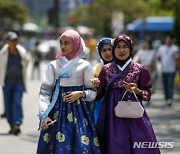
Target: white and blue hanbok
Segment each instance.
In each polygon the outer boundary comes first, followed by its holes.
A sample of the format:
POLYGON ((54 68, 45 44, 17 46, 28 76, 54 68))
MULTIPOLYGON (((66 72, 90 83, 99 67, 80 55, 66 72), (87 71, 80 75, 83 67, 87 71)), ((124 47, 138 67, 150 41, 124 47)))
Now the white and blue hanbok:
POLYGON ((47 116, 53 120, 57 120, 54 124, 49 126, 49 128, 45 130, 41 130, 38 146, 37 153, 40 154, 92 154, 96 154, 100 153, 98 138, 96 132, 90 103, 95 99, 96 93, 90 79, 93 78, 93 70, 89 62, 79 58, 78 57, 74 59, 69 61, 63 56, 58 59, 53 61, 49 64, 44 77, 40 92, 40 101, 39 99, 40 111, 39 115, 42 125, 42 122, 47 116), (86 95, 85 99, 81 98, 72 103, 66 102, 63 97, 65 93, 72 91, 84 91, 86 95))

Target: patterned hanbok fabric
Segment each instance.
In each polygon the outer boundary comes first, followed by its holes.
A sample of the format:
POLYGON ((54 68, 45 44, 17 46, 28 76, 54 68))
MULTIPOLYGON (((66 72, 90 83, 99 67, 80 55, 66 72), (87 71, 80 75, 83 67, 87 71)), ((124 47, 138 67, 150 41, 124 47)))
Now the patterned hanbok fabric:
MULTIPOLYGON (((115 116, 114 109, 118 102, 122 97, 125 91, 125 89, 123 85, 123 81, 137 83, 139 88, 143 89, 142 94, 142 98, 139 99, 142 101, 150 101, 150 95, 151 81, 149 83, 150 75, 147 69, 141 65, 136 63, 131 62, 124 71, 119 70, 115 63, 113 62, 110 64, 108 64, 103 67, 101 72, 99 78, 102 84, 102 90, 101 92, 104 96, 106 88, 114 77, 117 76, 117 77, 112 83, 104 99, 104 101, 101 107, 98 119, 97 126, 102 152, 104 154, 158 154, 160 153, 158 148, 151 148, 153 149, 145 148, 133 148, 134 143, 145 142, 152 142, 156 143, 157 141, 150 120, 145 110, 145 112, 142 118, 133 119, 127 118, 120 118, 115 116)), ((129 100, 136 101, 132 93, 128 93, 123 100, 129 100)))
POLYGON ((37 154, 99 154, 100 150, 99 143, 95 128, 92 111, 90 107, 92 101, 96 98, 96 94, 93 84, 92 86, 91 78, 93 78, 93 71, 92 67, 88 61, 81 59, 84 53, 84 42, 80 37, 78 33, 73 30, 69 30, 61 35, 65 36, 69 40, 65 39, 65 44, 66 48, 63 50, 68 50, 69 46, 72 42, 73 50, 71 54, 67 56, 62 56, 59 52, 60 57, 49 64, 45 72, 44 78, 41 86, 40 93, 39 106, 40 128, 43 128, 46 122, 44 122, 48 117, 55 122, 46 129, 41 129, 37 151, 37 154), (75 91, 85 95, 84 97, 78 97, 78 99, 73 99, 76 101, 69 102, 66 97, 68 95, 69 91, 73 96, 77 96, 72 94, 75 91))
POLYGON ((52 111, 50 112, 49 117, 54 120, 57 120, 54 125, 50 126, 49 129, 45 130, 41 132, 40 139, 38 147, 38 153, 41 154, 69 154, 74 153, 72 154, 89 153, 99 153, 99 144, 98 139, 96 135, 94 124, 94 122, 92 119, 92 113, 89 105, 87 104, 90 102, 86 102, 81 99, 77 100, 77 101, 70 104, 64 101, 63 99, 63 95, 65 92, 79 90, 83 90, 83 86, 74 86, 70 87, 60 87, 60 90, 57 102, 54 107, 52 111))
POLYGON ((118 103, 122 98, 125 92, 128 91, 123 100, 126 101, 137 101, 132 91, 133 90, 136 94, 143 107, 142 101, 150 101, 151 95, 150 87, 152 87, 152 83, 150 74, 146 67, 141 64, 135 63, 132 60, 132 54, 133 50, 132 41, 129 36, 123 34, 116 37, 113 42, 113 48, 112 53, 114 61, 103 66, 99 76, 100 84, 99 92, 97 98, 98 99, 104 97, 99 114, 97 124, 97 129, 99 137, 101 150, 102 154, 161 154, 158 145, 152 148, 147 146, 145 148, 141 146, 135 146, 138 144, 157 144, 157 142, 154 131, 149 118, 145 110, 143 117, 137 118, 126 118, 116 117, 114 109, 118 103))
MULTIPOLYGON (((89 63, 81 59, 77 64, 72 67, 72 76, 68 78, 62 78, 60 81, 59 93, 58 98, 53 108, 50 112, 48 116, 53 120, 58 120, 46 130, 41 130, 38 147, 37 154, 65 154, 96 153, 100 153, 99 146, 98 138, 97 137, 93 118, 92 111, 90 107, 90 103, 91 99, 95 98, 95 93, 91 90, 92 86, 90 81, 93 71, 89 63), (72 103, 67 103, 63 97, 66 92, 73 91, 79 91, 82 90, 87 90, 87 97, 86 101, 83 99, 79 99, 72 103), (80 84, 82 86, 76 86, 80 84)), ((54 61, 48 68, 47 72, 53 72, 55 66, 60 65, 60 61, 54 61)))

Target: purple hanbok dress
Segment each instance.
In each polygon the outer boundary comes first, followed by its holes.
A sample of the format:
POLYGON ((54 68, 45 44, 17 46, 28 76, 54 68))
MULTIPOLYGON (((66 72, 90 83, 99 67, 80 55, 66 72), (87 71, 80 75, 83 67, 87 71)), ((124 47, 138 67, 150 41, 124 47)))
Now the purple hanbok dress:
MULTIPOLYGON (((100 91, 98 95, 99 99, 105 95, 103 104, 102 104, 98 118, 97 125, 97 129, 100 141, 100 145, 102 154, 159 154, 160 152, 159 148, 138 148, 136 145, 133 149, 134 143, 145 142, 157 142, 151 123, 147 114, 145 110, 143 117, 135 119, 125 118, 120 118, 115 116, 114 109, 118 102, 122 97, 125 91, 123 84, 123 80, 129 83, 137 83, 138 88, 142 90, 142 96, 139 101, 149 101, 151 94, 150 90, 151 86, 151 80, 150 75, 147 69, 143 65, 136 63, 132 62, 122 71, 118 68, 114 61, 104 66, 103 67, 99 76, 101 82, 101 86, 100 91)), ((123 100, 135 100, 133 94, 128 92, 123 100)))

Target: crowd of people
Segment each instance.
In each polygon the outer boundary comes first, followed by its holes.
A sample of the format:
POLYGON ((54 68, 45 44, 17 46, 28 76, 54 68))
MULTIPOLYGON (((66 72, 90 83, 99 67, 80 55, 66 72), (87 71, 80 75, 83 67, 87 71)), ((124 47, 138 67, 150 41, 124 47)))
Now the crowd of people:
MULTIPOLYGON (((40 134, 37 149, 37 154, 45 154, 54 153, 58 154, 65 153, 78 153, 127 154, 137 153, 140 154, 160 154, 159 148, 133 148, 134 142, 157 142, 154 130, 143 103, 143 101, 150 102, 152 94, 156 92, 157 67, 157 63, 161 62, 162 79, 165 101, 168 106, 173 105, 174 81, 177 68, 177 61, 180 59, 178 47, 173 43, 171 34, 165 37, 165 43, 156 50, 152 49, 152 42, 146 39, 142 48, 134 56, 133 49, 133 40, 127 34, 120 34, 114 38, 105 37, 100 39, 97 45, 97 51, 99 55, 100 61, 94 68, 90 62, 85 59, 87 51, 85 42, 77 31, 73 30, 68 30, 60 35, 59 40, 60 49, 55 59, 49 63, 43 77, 39 95, 39 126, 40 134), (137 100, 144 111, 142 116, 137 118, 128 116, 120 117, 116 115, 115 109, 122 97, 126 101, 133 102, 137 100)), ((9 32, 6 39, 6 43, 0 52, 0 84, 3 88, 4 100, 4 110, 10 129, 9 134, 18 135, 22 132, 20 128, 23 118, 22 104, 23 94, 26 89, 26 70, 30 57, 29 53, 21 46, 18 43, 18 35, 14 32, 9 32)), ((33 57, 34 61, 34 70, 36 67, 39 73, 39 54, 36 47, 33 57)), ((32 72, 32 80, 35 75, 32 72)))

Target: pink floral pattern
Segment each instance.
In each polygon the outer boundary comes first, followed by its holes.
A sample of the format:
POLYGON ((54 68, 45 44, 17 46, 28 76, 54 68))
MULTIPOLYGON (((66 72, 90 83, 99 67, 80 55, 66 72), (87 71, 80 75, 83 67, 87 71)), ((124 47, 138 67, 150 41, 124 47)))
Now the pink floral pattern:
MULTIPOLYGON (((122 70, 122 76, 119 78, 113 81, 112 85, 111 86, 116 88, 119 87, 123 87, 123 81, 125 81, 129 83, 134 83, 139 84, 140 76, 144 74, 141 74, 143 69, 145 69, 143 65, 137 63, 131 62, 132 63, 128 66, 126 66, 130 68, 126 68, 123 72, 122 70)), ((113 77, 119 74, 120 72, 118 71, 120 71, 115 65, 117 64, 113 63, 110 63, 104 66, 105 71, 106 81, 107 85, 109 85, 113 77)), ((146 89, 141 89, 142 91, 142 99, 143 101, 147 101, 150 100, 151 92, 150 93, 150 88, 146 89)))

